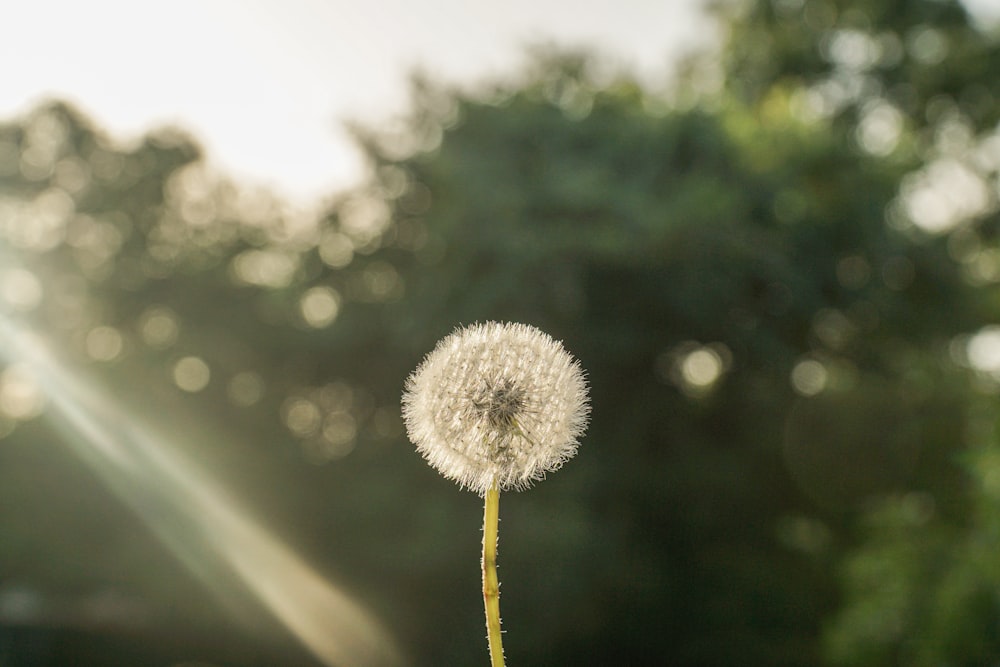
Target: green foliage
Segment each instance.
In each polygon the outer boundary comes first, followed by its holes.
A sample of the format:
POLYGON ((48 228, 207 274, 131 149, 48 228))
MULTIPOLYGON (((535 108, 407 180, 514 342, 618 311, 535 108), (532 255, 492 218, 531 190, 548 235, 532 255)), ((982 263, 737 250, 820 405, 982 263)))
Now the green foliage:
POLYGON ((863 545, 846 559, 843 568, 849 604, 832 617, 825 638, 832 661, 836 664, 978 665, 993 662, 1000 653, 997 630, 1000 614, 996 593, 1000 584, 1000 569, 996 557, 1000 524, 1000 507, 997 503, 997 451, 995 442, 972 450, 966 458, 971 483, 965 491, 972 504, 959 518, 938 507, 932 495, 914 493, 886 498, 866 514, 863 545))
MULTIPOLYGON (((478 500, 451 487, 426 467, 402 435, 398 404, 402 381, 437 340, 458 325, 488 319, 527 321, 562 339, 589 372, 594 420, 577 458, 530 493, 504 495, 500 553, 506 645, 511 664, 979 664, 997 660, 995 438, 969 439, 984 419, 976 407, 996 381, 968 358, 968 335, 997 318, 995 200, 954 210, 934 191, 936 163, 960 164, 977 183, 995 179, 996 45, 954 2, 754 2, 732 17, 722 88, 706 86, 695 63, 673 98, 655 98, 625 74, 609 81, 586 54, 538 51, 519 79, 473 95, 417 80, 412 112, 398 132, 358 128, 373 174, 367 186, 334 199, 318 221, 300 220, 265 194, 244 191, 211 173, 182 134, 161 131, 134 147, 116 146, 65 105, 47 105, 0 129, 0 230, 9 260, 0 281, 36 279, 44 296, 0 290, 20 320, 44 332, 66 363, 110 390, 128 410, 167 434, 325 572, 335 573, 386 620, 417 664, 472 664, 485 658, 478 577, 478 500), (193 356, 211 369, 206 386, 187 385, 177 363, 193 356), (936 234, 917 224, 926 212, 912 202, 942 206, 936 234), (877 59, 858 62, 846 43, 877 59)), ((4 413, 0 446, 0 569, 12 584, 60 596, 110 587, 126 591, 167 619, 149 633, 162 638, 192 625, 243 633, 160 548, 149 532, 82 468, 43 418, 4 413)))
POLYGON ((954 108, 978 130, 989 130, 1000 118, 996 102, 1000 94, 1000 83, 993 74, 1000 64, 995 42, 996 34, 974 24, 961 2, 933 0, 767 0, 756 2, 719 2, 734 27, 726 49, 726 81, 742 100, 754 104, 766 97, 775 86, 812 89, 824 98, 824 105, 839 113, 850 128, 872 100, 884 100, 899 109, 916 128, 934 127, 944 112, 954 108))

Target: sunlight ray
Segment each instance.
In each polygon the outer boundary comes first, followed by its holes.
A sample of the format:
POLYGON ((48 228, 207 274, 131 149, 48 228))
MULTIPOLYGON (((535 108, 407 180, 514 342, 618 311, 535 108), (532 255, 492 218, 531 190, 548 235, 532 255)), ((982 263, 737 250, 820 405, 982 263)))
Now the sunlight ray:
POLYGON ((48 401, 46 415, 64 434, 66 441, 121 500, 131 507, 173 553, 230 607, 236 606, 238 596, 211 574, 221 569, 235 576, 298 640, 326 665, 396 665, 402 662, 392 640, 368 612, 309 566, 291 549, 248 516, 212 477, 171 444, 170 440, 118 406, 115 401, 61 364, 39 337, 0 316, 0 351, 7 359, 24 365, 33 375, 48 401))

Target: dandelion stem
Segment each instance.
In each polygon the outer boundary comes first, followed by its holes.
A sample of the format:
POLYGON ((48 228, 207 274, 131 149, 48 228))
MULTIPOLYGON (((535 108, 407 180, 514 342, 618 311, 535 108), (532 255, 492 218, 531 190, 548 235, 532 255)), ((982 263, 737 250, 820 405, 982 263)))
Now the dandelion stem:
POLYGON ((504 667, 499 606, 499 585, 496 567, 497 555, 499 501, 499 491, 495 480, 486 492, 484 514, 482 571, 483 571, 483 593, 491 663, 491 667, 504 667))

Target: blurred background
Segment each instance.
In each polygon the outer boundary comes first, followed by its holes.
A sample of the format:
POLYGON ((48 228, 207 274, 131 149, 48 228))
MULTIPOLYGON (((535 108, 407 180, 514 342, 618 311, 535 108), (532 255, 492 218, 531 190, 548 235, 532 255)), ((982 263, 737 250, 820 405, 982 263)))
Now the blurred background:
POLYGON ((5 118, 0 128, 0 666, 470 665, 487 661, 479 572, 481 500, 435 474, 408 444, 398 412, 402 382, 437 340, 462 324, 490 319, 529 322, 561 340, 589 372, 594 418, 577 457, 535 489, 502 497, 499 559, 506 652, 511 665, 982 665, 1000 662, 1000 12, 987 0, 721 0, 711 6, 619 2, 594 16, 552 1, 515 21, 442 1, 422 15, 386 2, 378 14, 322 3, 214 3, 149 17, 109 3, 23 12, 5 33, 5 118), (209 78, 187 93, 174 80, 197 71, 156 66, 166 48, 175 65, 190 49, 209 78), (324 52, 325 25, 354 41, 324 52), (79 44, 107 46, 123 47, 88 62, 79 44), (309 118, 321 118, 332 140, 309 139, 309 118), (262 113, 241 86, 281 103, 262 113), (140 132, 151 110, 174 124, 140 132), (354 77, 323 81, 333 63, 354 77))

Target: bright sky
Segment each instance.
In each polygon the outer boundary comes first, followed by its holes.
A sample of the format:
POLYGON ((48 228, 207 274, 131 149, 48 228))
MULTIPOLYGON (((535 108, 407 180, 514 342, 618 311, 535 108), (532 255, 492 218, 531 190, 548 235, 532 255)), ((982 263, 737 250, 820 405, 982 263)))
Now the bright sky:
POLYGON ((4 6, 0 45, 0 118, 11 118, 47 98, 66 98, 92 117, 99 126, 127 140, 152 127, 173 122, 185 128, 206 146, 211 160, 244 182, 266 185, 301 204, 343 189, 361 180, 361 159, 343 128, 344 119, 377 125, 407 110, 407 75, 417 67, 446 82, 473 83, 489 76, 516 72, 525 44, 546 40, 571 46, 592 45, 635 70, 650 82, 666 81, 676 55, 713 42, 712 24, 700 13, 700 0, 506 0, 499 2, 456 0, 179 0, 151 3, 134 0, 13 0, 4 6))

